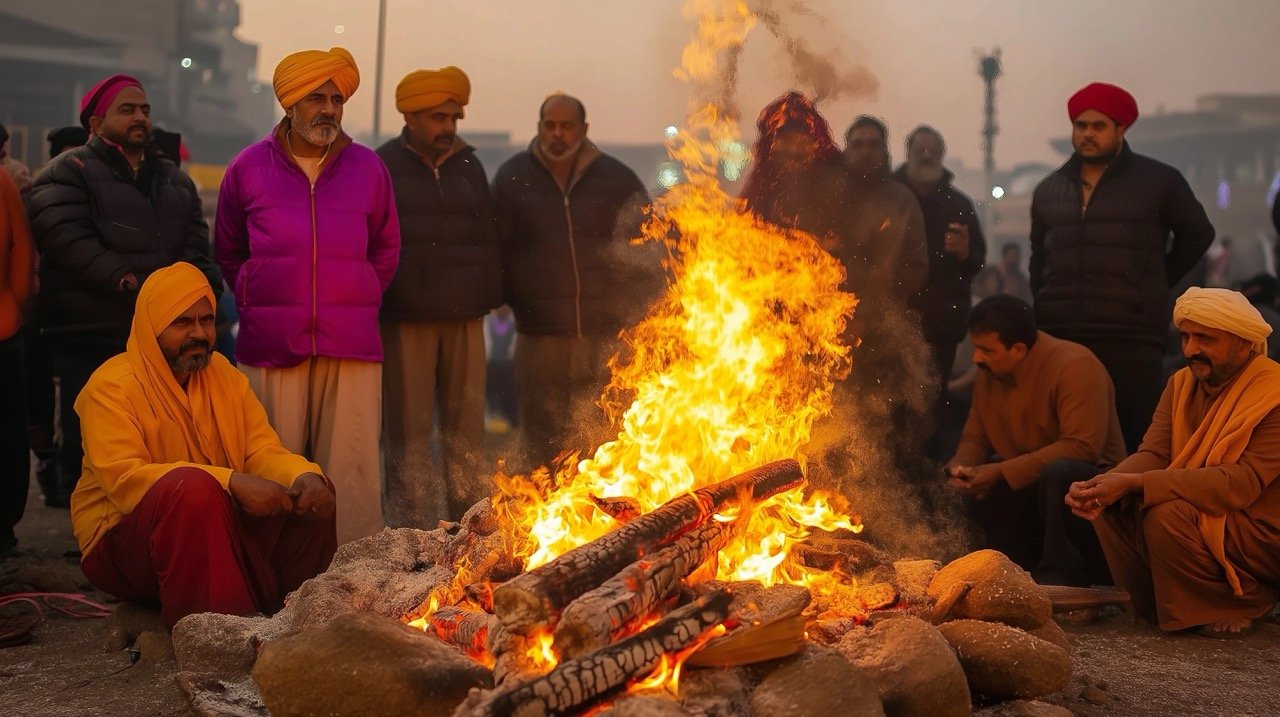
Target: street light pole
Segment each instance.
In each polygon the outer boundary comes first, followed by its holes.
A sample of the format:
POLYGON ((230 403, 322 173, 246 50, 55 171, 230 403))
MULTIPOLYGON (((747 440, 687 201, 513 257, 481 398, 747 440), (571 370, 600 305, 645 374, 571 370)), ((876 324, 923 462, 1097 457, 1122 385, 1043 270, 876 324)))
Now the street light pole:
POLYGON ((995 81, 1002 75, 1002 66, 999 48, 995 48, 991 53, 979 59, 979 73, 985 85, 984 122, 982 133, 984 140, 983 152, 985 184, 983 202, 985 206, 983 221, 984 229, 988 236, 994 236, 995 230, 993 226, 993 194, 995 169, 994 150, 994 140, 999 131, 996 119, 995 81))
POLYGON ((380 141, 384 58, 386 6, 386 0, 379 0, 379 5, 376 50, 374 99, 372 137, 372 144, 377 145, 380 141))

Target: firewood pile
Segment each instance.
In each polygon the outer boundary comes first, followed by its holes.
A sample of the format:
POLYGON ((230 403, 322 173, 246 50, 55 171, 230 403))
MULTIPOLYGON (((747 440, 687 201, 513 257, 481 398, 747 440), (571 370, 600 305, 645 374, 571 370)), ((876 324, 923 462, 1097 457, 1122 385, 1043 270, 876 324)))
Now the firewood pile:
MULTIPOLYGON (((681 715, 970 714, 974 706, 1050 695, 1066 687, 1071 677, 1070 642, 1052 618, 1051 595, 1000 553, 980 550, 944 566, 929 559, 894 559, 848 532, 812 535, 796 554, 805 564, 837 574, 845 590, 814 592, 802 586, 716 582, 712 570, 717 552, 736 537, 753 506, 805 482, 799 464, 782 460, 676 498, 644 515, 618 500, 618 528, 533 570, 521 571, 486 505, 478 504, 462 522, 435 531, 391 530, 343 547, 329 571, 306 583, 272 619, 193 615, 174 629, 179 665, 193 671, 182 684, 237 684, 261 692, 260 714, 397 714, 416 703, 413 713, 477 717, 491 715, 681 715), (299 669, 311 677, 299 684, 299 669)), ((1096 597, 1086 591, 1054 592, 1064 609, 1083 606, 1096 597)))

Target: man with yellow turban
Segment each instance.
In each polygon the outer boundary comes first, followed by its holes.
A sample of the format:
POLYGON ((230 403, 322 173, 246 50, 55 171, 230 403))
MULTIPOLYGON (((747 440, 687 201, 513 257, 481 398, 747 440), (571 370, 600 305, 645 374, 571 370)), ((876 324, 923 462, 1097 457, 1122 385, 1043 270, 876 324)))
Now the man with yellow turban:
POLYGON ((1269 613, 1280 595, 1280 428, 1280 365, 1266 357, 1266 339, 1272 329, 1243 295, 1235 291, 1191 287, 1175 304, 1174 315, 1187 365, 1169 380, 1139 451, 1107 473, 1073 485, 1065 501, 1077 515, 1093 521, 1114 579, 1131 594, 1135 612, 1141 616, 1153 614, 1162 630, 1196 628, 1210 637, 1237 637, 1249 629, 1253 620, 1269 613))
POLYGON ((472 504, 492 492, 482 465, 486 368, 483 324, 486 313, 501 303, 501 270, 496 229, 496 216, 485 172, 473 148, 456 134, 470 97, 470 80, 460 68, 447 67, 437 70, 416 69, 401 80, 396 89, 397 107, 405 119, 402 132, 376 150, 389 170, 394 188, 402 238, 399 268, 383 300, 381 316, 385 352, 383 380, 385 400, 386 500, 389 524, 430 528, 442 520, 458 520, 472 504), (441 469, 421 470, 432 463, 432 438, 438 414, 441 469))
POLYGON ((283 448, 245 377, 221 355, 213 352, 215 299, 205 276, 191 264, 180 262, 152 273, 140 290, 125 353, 113 357, 94 373, 74 404, 81 419, 85 455, 83 473, 71 500, 73 529, 82 553, 82 568, 94 586, 123 599, 159 603, 163 622, 169 627, 188 614, 211 611, 240 615, 278 610, 285 595, 328 566, 335 549, 334 490, 317 465, 283 448))
POLYGON ((371 149, 354 143, 341 129, 343 106, 359 85, 359 73, 351 54, 342 48, 300 51, 284 58, 277 66, 272 84, 286 116, 266 138, 242 151, 227 168, 219 195, 214 251, 236 298, 240 319, 235 356, 285 446, 316 461, 334 476, 343 499, 338 508, 338 535, 341 542, 370 535, 382 528, 380 429, 382 345, 377 321, 382 295, 394 276, 399 255, 400 237, 391 182, 385 166, 371 149))

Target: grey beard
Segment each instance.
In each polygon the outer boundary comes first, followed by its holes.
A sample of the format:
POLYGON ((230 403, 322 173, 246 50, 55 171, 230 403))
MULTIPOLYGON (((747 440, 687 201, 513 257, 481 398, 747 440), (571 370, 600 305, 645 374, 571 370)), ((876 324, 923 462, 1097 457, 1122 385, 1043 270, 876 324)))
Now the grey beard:
POLYGON ((313 124, 305 128, 297 127, 294 128, 303 139, 314 146, 327 146, 337 139, 340 130, 337 126, 321 124, 313 124))
POLYGON ((581 148, 584 141, 580 140, 578 142, 567 147, 564 152, 557 155, 550 150, 548 146, 544 143, 541 148, 543 152, 550 160, 558 162, 567 160, 575 155, 581 148))
POLYGON ((210 354, 207 350, 205 353, 193 355, 189 357, 185 357, 181 355, 169 360, 168 363, 175 376, 186 375, 191 375, 206 368, 210 362, 210 354))

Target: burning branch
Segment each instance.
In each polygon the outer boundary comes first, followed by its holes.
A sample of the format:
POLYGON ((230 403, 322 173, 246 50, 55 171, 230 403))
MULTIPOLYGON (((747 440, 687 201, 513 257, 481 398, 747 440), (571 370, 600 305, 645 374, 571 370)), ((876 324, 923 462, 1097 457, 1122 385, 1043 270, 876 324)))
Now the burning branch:
POLYGON ((678 496, 655 510, 637 518, 596 540, 569 551, 552 561, 514 578, 494 591, 494 610, 505 627, 513 633, 524 634, 538 626, 550 626, 569 603, 617 573, 631 563, 701 524, 731 501, 743 498, 756 502, 801 485, 805 478, 796 460, 787 459, 753 469, 728 480, 678 496))

